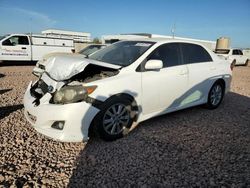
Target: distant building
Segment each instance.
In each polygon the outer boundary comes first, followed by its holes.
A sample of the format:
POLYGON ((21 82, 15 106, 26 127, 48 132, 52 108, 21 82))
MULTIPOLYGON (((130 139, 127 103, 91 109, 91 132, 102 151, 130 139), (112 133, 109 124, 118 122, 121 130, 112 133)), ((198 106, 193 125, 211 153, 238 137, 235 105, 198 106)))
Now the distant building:
MULTIPOLYGON (((134 33, 130 34, 126 34, 110 35, 103 35, 102 38, 102 43, 109 44, 122 40, 126 40, 134 38, 160 38, 173 39, 173 36, 161 35, 156 34, 142 33, 134 33)), ((216 45, 216 41, 201 40, 197 39, 187 38, 178 37, 174 37, 174 39, 180 40, 184 40, 189 41, 201 43, 203 45, 212 50, 215 50, 216 45)))
POLYGON ((42 31, 42 34, 48 36, 60 37, 65 38, 73 39, 75 41, 73 42, 86 43, 91 42, 91 34, 86 32, 77 32, 61 30, 53 29, 50 29, 42 31))

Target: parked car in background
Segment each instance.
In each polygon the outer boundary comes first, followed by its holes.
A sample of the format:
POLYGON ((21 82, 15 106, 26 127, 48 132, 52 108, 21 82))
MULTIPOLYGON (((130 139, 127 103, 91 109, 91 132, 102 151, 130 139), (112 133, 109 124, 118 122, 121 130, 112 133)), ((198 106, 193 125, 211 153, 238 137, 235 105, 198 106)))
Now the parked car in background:
POLYGON ((247 66, 249 62, 249 57, 244 55, 243 54, 242 50, 240 49, 227 49, 229 50, 218 51, 214 52, 220 56, 224 57, 224 58, 229 60, 230 62, 234 62, 235 65, 243 65, 247 66))
POLYGON ((107 46, 104 44, 91 44, 81 50, 77 53, 59 53, 61 52, 55 53, 50 53, 45 55, 41 60, 37 62, 35 68, 33 70, 33 74, 37 76, 41 76, 41 75, 45 70, 46 63, 48 58, 58 56, 78 56, 83 58, 88 56, 93 53, 107 46))
POLYGON ((85 55, 83 56, 88 56, 93 53, 101 49, 106 47, 108 45, 104 44, 91 44, 93 45, 89 45, 78 52, 80 54, 85 55))
POLYGON ((73 39, 53 37, 50 36, 38 35, 14 34, 10 34, 12 35, 6 35, 0 38, 0 61, 36 61, 41 60, 44 55, 49 53, 60 52, 67 53, 71 53, 74 48, 73 41, 73 39))
POLYGON ((131 129, 132 124, 141 122, 153 117, 194 106, 204 104, 210 109, 214 109, 218 107, 222 101, 225 93, 229 92, 232 73, 230 62, 222 59, 205 47, 197 43, 171 39, 154 39, 132 40, 117 42, 88 56, 88 58, 81 58, 78 56, 62 56, 52 57, 47 60, 46 70, 38 80, 29 84, 24 96, 25 115, 27 119, 37 131, 49 137, 57 140, 69 142, 86 141, 89 139, 89 132, 90 128, 96 128, 102 139, 110 141, 117 139, 128 133, 131 129))

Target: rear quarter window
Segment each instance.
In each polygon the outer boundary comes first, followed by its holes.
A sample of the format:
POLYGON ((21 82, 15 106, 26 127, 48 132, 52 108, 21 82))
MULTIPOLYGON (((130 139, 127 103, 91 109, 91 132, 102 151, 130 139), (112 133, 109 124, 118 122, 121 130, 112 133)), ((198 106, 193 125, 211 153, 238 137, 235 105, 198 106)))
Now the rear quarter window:
POLYGON ((184 64, 201 63, 208 62, 212 61, 212 59, 210 55, 202 46, 194 44, 184 43, 180 43, 182 51, 184 64))

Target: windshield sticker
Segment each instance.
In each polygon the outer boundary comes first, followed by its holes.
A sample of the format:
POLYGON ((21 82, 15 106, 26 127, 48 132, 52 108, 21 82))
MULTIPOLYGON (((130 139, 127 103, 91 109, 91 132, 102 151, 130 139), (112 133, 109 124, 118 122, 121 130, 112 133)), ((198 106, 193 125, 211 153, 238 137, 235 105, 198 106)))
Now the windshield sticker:
POLYGON ((148 47, 152 44, 150 43, 136 43, 135 46, 146 47, 148 47))

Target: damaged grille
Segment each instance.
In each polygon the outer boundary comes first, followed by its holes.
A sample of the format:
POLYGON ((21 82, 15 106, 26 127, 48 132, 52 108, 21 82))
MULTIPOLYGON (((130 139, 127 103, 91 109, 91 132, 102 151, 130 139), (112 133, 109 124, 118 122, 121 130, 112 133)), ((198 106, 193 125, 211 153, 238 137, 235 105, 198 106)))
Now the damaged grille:
POLYGON ((44 95, 48 92, 48 86, 44 81, 40 79, 40 80, 33 85, 30 90, 31 95, 38 100, 44 95))
POLYGON ((42 90, 43 94, 46 94, 48 91, 48 86, 43 80, 39 80, 38 87, 39 88, 42 90))

